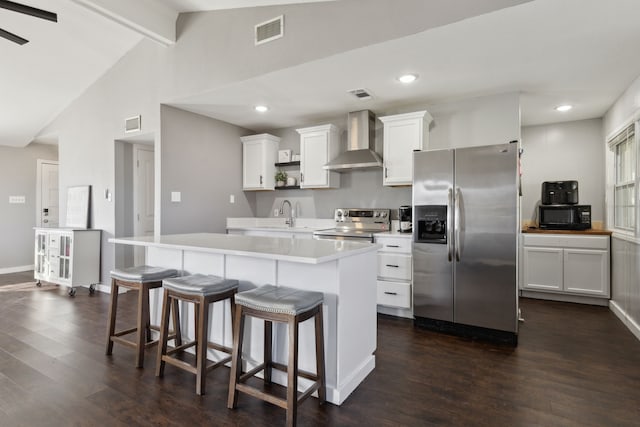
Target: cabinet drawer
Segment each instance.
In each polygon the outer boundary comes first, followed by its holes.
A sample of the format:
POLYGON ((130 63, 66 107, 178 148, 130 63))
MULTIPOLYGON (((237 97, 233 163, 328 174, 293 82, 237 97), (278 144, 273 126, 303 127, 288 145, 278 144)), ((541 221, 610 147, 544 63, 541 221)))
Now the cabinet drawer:
POLYGON ((523 242, 524 246, 560 247, 565 248, 601 249, 605 250, 609 248, 609 236, 597 236, 575 235, 557 235, 551 234, 547 235, 531 234, 525 234, 523 236, 523 242))
POLYGON ((378 252, 378 276, 384 278, 410 281, 412 273, 411 255, 386 253, 378 252))
POLYGON ((412 249, 412 242, 411 238, 395 237, 388 237, 386 236, 382 237, 376 236, 375 241, 378 244, 382 245, 379 251, 390 252, 394 252, 405 253, 410 254, 412 249))
POLYGON ((408 283, 377 281, 377 304, 387 306, 403 308, 411 308, 411 284, 408 283))

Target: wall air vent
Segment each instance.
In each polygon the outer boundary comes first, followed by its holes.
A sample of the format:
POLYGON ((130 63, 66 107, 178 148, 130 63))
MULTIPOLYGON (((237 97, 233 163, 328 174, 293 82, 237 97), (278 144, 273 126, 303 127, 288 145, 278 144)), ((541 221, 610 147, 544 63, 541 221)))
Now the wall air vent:
POLYGON ((139 114, 138 116, 132 117, 125 119, 125 133, 127 133, 136 132, 141 130, 141 117, 139 114))
POLYGON ((366 89, 362 88, 358 89, 356 89, 350 90, 347 92, 353 95, 357 98, 363 100, 372 99, 373 97, 371 93, 366 89))
POLYGON ((275 40, 279 38, 283 37, 284 27, 284 16, 282 15, 280 16, 265 22, 259 24, 255 26, 255 45, 258 45, 275 40))

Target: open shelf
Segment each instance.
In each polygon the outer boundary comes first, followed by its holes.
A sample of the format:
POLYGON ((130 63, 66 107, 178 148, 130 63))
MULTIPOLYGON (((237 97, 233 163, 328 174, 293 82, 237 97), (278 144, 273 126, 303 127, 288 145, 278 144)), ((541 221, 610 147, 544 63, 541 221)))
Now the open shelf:
POLYGON ((293 161, 291 162, 275 163, 275 166, 278 167, 294 166, 298 166, 300 165, 300 161, 293 161))

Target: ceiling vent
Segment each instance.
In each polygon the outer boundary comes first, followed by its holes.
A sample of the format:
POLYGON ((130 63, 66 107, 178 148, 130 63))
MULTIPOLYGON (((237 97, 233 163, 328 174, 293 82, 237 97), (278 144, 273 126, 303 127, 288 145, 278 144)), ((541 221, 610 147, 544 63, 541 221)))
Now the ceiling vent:
POLYGON ((125 133, 127 133, 136 132, 141 130, 141 116, 139 115, 137 116, 125 119, 125 133))
POLYGON ((366 89, 363 88, 357 89, 350 90, 347 92, 353 95, 357 98, 362 100, 366 100, 374 98, 373 97, 370 92, 366 89))
POLYGON ((259 24, 255 26, 255 45, 258 45, 275 40, 279 38, 283 37, 284 27, 284 19, 283 15, 280 16, 265 22, 259 24))

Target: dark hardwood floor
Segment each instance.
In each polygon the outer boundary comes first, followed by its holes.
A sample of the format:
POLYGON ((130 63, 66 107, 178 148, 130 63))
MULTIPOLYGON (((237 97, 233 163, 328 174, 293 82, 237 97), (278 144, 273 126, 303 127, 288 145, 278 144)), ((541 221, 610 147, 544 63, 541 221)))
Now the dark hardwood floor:
MULTIPOLYGON (((418 426, 439 425, 464 426, 640 426, 640 343, 607 308, 523 299, 521 303, 525 323, 521 324, 519 345, 516 349, 471 341, 414 328, 411 321, 382 316, 378 318, 378 346, 375 370, 341 407, 328 404, 321 406, 313 399, 304 402, 299 409, 298 424, 302 426, 418 426)), ((229 368, 220 368, 208 375, 207 395, 199 397, 194 392, 194 375, 168 367, 162 380, 154 377, 155 349, 147 355, 144 369, 134 369, 132 350, 116 345, 113 356, 104 356, 108 295, 98 292, 91 296, 86 288, 79 288, 76 298, 68 298, 66 288, 33 292, 0 292, 0 426, 147 426, 158 425, 271 426, 284 424, 285 415, 282 409, 244 395, 240 396, 238 410, 226 409, 229 368)), ((121 296, 121 307, 127 314, 120 319, 133 321, 136 294, 130 293, 121 296)), ((11 282, 11 275, 0 276, 0 284, 11 282)), ((22 282, 24 278, 18 275, 14 280, 22 282)))

